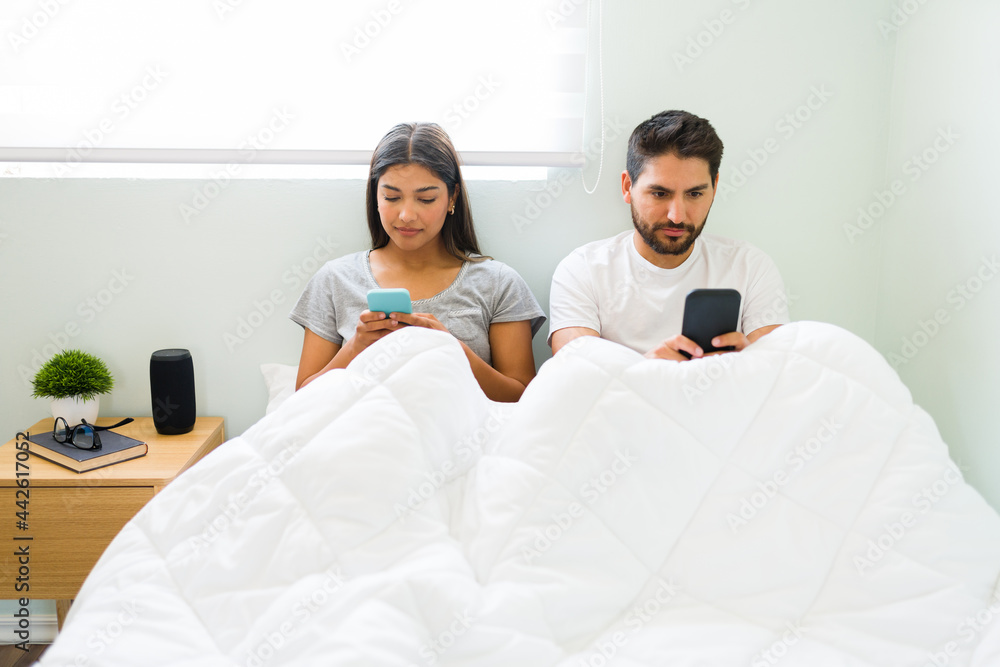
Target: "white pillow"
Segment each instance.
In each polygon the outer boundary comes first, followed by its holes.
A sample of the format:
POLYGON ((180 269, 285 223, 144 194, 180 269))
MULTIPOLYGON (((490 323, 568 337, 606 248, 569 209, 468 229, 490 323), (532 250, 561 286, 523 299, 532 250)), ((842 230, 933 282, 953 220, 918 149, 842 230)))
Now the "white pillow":
POLYGON ((268 400, 265 415, 276 409, 289 397, 295 392, 295 382, 298 370, 296 366, 273 363, 260 364, 260 370, 264 377, 268 392, 268 400))

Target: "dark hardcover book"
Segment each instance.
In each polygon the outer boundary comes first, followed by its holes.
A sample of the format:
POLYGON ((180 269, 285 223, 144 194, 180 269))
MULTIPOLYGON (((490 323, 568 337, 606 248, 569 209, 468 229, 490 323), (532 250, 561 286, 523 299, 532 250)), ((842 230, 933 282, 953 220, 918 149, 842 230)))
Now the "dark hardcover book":
POLYGON ((79 473, 85 472, 124 461, 144 456, 149 448, 146 443, 111 431, 99 431, 102 448, 94 451, 81 449, 70 445, 57 442, 50 431, 29 435, 29 453, 40 457, 79 473))

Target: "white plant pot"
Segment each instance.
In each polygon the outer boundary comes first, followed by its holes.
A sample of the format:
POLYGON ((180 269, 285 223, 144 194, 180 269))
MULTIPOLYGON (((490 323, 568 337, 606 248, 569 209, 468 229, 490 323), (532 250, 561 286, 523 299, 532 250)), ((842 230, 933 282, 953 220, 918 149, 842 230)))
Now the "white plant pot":
POLYGON ((91 424, 95 424, 98 418, 100 397, 98 396, 84 402, 78 397, 70 397, 52 400, 51 407, 53 418, 63 417, 69 426, 74 426, 81 423, 84 419, 91 424))

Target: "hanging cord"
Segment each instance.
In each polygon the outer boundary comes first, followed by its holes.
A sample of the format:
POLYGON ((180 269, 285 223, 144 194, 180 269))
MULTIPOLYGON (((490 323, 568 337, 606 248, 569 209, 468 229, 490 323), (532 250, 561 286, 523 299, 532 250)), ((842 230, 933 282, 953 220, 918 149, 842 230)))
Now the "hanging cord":
MULTIPOLYGON (((603 27, 603 0, 596 0, 598 8, 597 17, 598 38, 597 51, 599 86, 600 120, 600 143, 598 175, 593 188, 588 188, 582 168, 581 177, 585 193, 591 195, 596 191, 602 174, 605 145, 604 98, 603 75, 603 41, 602 37, 603 27)), ((585 106, 589 98, 590 74, 588 70, 585 82, 585 106)), ((591 20, 591 6, 594 2, 588 2, 588 15, 587 19, 589 27, 591 20)), ((584 126, 584 147, 586 150, 586 130, 584 126)), ((588 42, 588 67, 590 63, 588 42)), ((585 161, 584 166, 586 168, 586 152, 584 152, 585 161)))

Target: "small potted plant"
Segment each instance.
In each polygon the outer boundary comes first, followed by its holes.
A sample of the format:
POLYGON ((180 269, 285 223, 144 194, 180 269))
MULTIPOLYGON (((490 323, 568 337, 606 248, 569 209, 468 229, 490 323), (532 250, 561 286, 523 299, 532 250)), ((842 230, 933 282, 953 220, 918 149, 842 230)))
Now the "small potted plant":
POLYGON ((109 392, 113 387, 114 381, 105 363, 94 355, 78 350, 67 350, 58 353, 42 365, 33 379, 33 397, 47 397, 53 399, 51 405, 53 417, 62 417, 71 425, 79 424, 84 418, 90 423, 95 423, 99 412, 99 395, 109 392))

